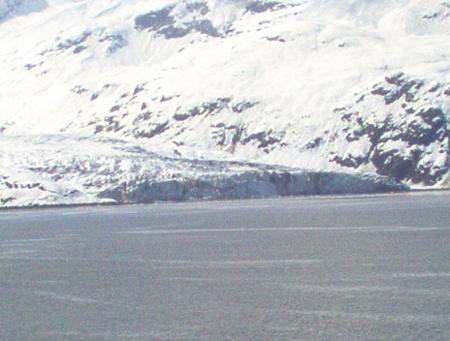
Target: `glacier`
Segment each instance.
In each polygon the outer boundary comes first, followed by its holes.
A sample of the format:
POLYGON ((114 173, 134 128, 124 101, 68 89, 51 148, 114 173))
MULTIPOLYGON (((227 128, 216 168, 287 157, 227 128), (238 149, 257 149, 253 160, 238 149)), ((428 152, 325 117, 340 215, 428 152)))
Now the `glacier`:
POLYGON ((450 2, 441 0, 371 0, 277 0, 159 0, 150 2, 141 0, 2 0, 0 4, 0 72, 3 81, 0 86, 0 206, 14 206, 241 198, 286 195, 341 193, 366 193, 413 188, 447 188, 449 183, 450 45, 450 2))

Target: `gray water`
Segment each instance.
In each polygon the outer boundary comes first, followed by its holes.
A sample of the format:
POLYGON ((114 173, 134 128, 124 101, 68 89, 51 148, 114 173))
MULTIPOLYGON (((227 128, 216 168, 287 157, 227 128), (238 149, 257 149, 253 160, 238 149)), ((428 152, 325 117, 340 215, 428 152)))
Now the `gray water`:
POLYGON ((450 340, 450 194, 402 194, 396 195, 344 197, 325 197, 113 207, 96 207, 34 210, 0 211, 0 341, 42 340, 322 340, 450 340))

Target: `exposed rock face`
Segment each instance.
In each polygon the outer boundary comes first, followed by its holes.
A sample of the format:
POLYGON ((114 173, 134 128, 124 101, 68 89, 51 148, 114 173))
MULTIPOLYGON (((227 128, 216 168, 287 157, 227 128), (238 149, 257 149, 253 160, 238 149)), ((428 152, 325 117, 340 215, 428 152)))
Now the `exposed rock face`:
POLYGON ((435 103, 445 103, 445 92, 448 85, 434 84, 427 84, 422 80, 412 79, 401 73, 386 78, 384 82, 374 85, 372 89, 361 94, 357 94, 357 99, 355 103, 343 108, 336 109, 334 114, 339 116, 343 128, 331 136, 323 135, 310 142, 309 148, 315 149, 325 145, 330 146, 340 146, 341 150, 331 147, 330 160, 345 167, 356 168, 365 165, 373 165, 378 174, 389 176, 401 181, 409 181, 413 183, 422 183, 426 185, 434 185, 449 171, 450 163, 450 129, 447 115, 442 107, 435 103), (366 149, 352 149, 351 145, 366 145, 366 149), (385 106, 379 105, 380 100, 385 106), (378 112, 373 109, 380 108, 378 112))
POLYGON ((20 6, 21 6, 23 1, 19 0, 9 0, 7 1, 2 1, 0 4, 0 21, 7 17, 7 16, 15 10, 20 6))
POLYGON ((41 11, 47 8, 48 6, 47 0, 0 0, 0 24, 5 21, 17 15, 25 15, 34 12, 41 11))
POLYGON ((184 3, 167 6, 159 10, 137 16, 135 20, 135 28, 140 31, 147 30, 163 36, 167 39, 180 38, 185 36, 194 31, 213 37, 219 37, 220 33, 210 20, 206 19, 205 15, 211 12, 206 2, 192 2, 184 3))
MULTIPOLYGON (((170 5, 158 10, 139 15, 135 19, 135 29, 140 31, 147 30, 162 36, 168 39, 181 38, 186 36, 192 32, 197 32, 212 37, 225 37, 230 31, 230 27, 216 27, 213 23, 208 15, 210 11, 207 1, 200 1, 184 2, 170 5)), ((257 0, 255 1, 234 1, 236 6, 242 6, 243 11, 256 14, 285 8, 286 6, 280 2, 276 1, 257 0)))
POLYGON ((260 13, 265 12, 269 10, 273 10, 284 6, 280 3, 281 2, 275 1, 255 0, 257 1, 252 1, 247 4, 246 6, 246 10, 255 13, 260 13))
POLYGON ((376 167, 379 174, 388 175, 400 180, 410 180, 414 183, 424 183, 428 185, 432 185, 439 181, 442 177, 449 169, 449 139, 448 120, 440 108, 428 108, 412 114, 410 118, 400 126, 391 127, 392 134, 389 140, 385 133, 381 136, 371 156, 371 160, 376 167), (388 145, 393 141, 397 141, 405 146, 407 153, 401 153, 398 147, 388 145), (430 159, 430 155, 437 152, 439 154, 437 159, 440 163, 434 162, 430 159))
POLYGON ((173 117, 175 120, 180 121, 186 120, 186 119, 201 115, 213 115, 219 112, 226 107, 227 107, 231 100, 230 98, 218 98, 216 100, 201 104, 200 106, 196 106, 190 109, 185 112, 176 112, 173 117))

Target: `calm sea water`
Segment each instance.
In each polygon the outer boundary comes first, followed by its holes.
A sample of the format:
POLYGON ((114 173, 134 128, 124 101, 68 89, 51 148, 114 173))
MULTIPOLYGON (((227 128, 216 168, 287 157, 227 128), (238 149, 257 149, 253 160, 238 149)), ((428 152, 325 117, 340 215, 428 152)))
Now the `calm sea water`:
POLYGON ((342 197, 317 197, 293 199, 217 202, 114 207, 0 211, 0 341, 46 340, 346 340, 450 340, 450 194, 409 194, 397 195, 342 197))

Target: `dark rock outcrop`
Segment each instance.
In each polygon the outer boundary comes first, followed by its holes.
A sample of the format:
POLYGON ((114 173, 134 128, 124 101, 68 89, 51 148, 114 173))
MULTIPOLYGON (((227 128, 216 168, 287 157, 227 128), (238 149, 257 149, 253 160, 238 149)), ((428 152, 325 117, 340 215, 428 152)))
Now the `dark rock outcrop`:
POLYGON ((185 111, 176 112, 173 116, 176 121, 183 121, 190 118, 197 116, 204 115, 211 115, 215 114, 219 112, 226 107, 227 107, 231 100, 230 98, 219 98, 209 102, 202 103, 200 106, 196 106, 185 111))
POLYGON ((163 36, 167 39, 181 38, 194 31, 213 37, 219 37, 220 34, 217 28, 213 25, 211 21, 205 18, 205 15, 210 11, 208 5, 204 2, 189 2, 181 4, 184 8, 180 11, 186 13, 186 17, 195 13, 195 19, 187 20, 177 20, 172 13, 176 6, 174 5, 167 6, 159 10, 140 15, 135 18, 135 28, 140 31, 145 30, 151 31, 163 36))
POLYGON ((392 177, 399 181, 409 181, 413 183, 420 183, 428 186, 437 184, 450 169, 450 128, 448 115, 445 111, 445 92, 448 85, 438 84, 428 85, 425 81, 410 78, 401 72, 385 78, 384 82, 377 84, 370 90, 361 94, 357 94, 356 102, 346 107, 335 109, 334 114, 339 115, 342 126, 337 129, 331 139, 324 134, 308 144, 306 149, 313 149, 324 148, 329 150, 329 160, 345 167, 352 168, 358 168, 364 165, 372 165, 378 174, 392 177), (350 145, 356 143, 362 145, 357 152, 344 150, 341 146, 350 145), (362 153, 360 148, 367 148, 366 152, 362 153), (379 108, 377 112, 372 109, 379 108))
POLYGON ((261 13, 278 8, 283 6, 280 2, 276 1, 256 0, 257 1, 252 1, 247 4, 246 7, 246 11, 248 11, 254 13, 261 13))

